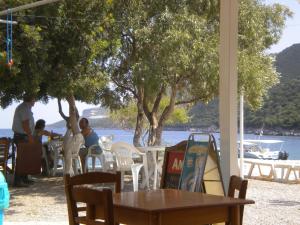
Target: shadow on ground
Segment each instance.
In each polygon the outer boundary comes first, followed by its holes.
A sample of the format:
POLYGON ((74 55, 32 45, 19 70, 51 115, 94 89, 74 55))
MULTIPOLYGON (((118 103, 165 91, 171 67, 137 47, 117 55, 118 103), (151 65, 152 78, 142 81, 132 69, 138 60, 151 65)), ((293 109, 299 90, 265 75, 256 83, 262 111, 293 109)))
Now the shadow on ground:
POLYGON ((300 206, 300 202, 299 201, 295 201, 279 200, 270 200, 270 204, 272 205, 281 206, 300 206))
MULTIPOLYGON (((5 220, 12 222, 21 222, 25 217, 27 221, 51 221, 55 222, 66 221, 68 220, 66 199, 64 189, 64 182, 62 176, 56 177, 47 177, 37 176, 34 177, 35 183, 29 187, 21 188, 9 187, 10 196, 10 206, 5 212, 5 220)), ((123 191, 132 191, 132 180, 126 175, 124 181, 124 187, 123 191)))

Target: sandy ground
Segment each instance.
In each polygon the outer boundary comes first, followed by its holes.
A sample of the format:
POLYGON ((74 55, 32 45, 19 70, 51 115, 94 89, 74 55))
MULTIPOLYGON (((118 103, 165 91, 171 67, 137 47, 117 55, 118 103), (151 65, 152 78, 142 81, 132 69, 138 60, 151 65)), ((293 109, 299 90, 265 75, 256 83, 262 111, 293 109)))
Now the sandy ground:
MULTIPOLYGON (((9 209, 5 210, 5 214, 4 225, 60 225, 68 225, 67 209, 63 185, 63 181, 62 177, 55 177, 53 178, 38 178, 35 184, 28 188, 10 188, 11 200, 9 209)), ((249 180, 247 198, 254 200, 257 203, 245 207, 244 220, 244 225, 300 225, 300 184, 285 184, 266 181, 249 180)))

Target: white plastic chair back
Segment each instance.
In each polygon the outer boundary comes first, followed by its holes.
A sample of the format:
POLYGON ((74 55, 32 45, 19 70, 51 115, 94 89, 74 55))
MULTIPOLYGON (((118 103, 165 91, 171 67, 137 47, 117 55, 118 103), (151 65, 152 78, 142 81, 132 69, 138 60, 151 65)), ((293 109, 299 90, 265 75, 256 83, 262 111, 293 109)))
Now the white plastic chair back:
POLYGON ((132 156, 135 151, 135 147, 128 144, 124 142, 117 142, 113 144, 111 148, 112 152, 114 152, 116 158, 117 166, 119 170, 124 171, 131 170, 131 165, 135 164, 134 163, 132 156))
POLYGON ((124 186, 124 175, 125 171, 130 171, 132 172, 133 182, 133 189, 134 191, 138 191, 138 178, 139 172, 143 165, 142 163, 135 163, 133 160, 133 155, 136 154, 140 155, 144 155, 146 154, 142 153, 132 145, 129 144, 124 142, 117 142, 112 145, 111 150, 115 155, 117 164, 118 170, 121 171, 121 179, 122 189, 124 186))
POLYGON ((101 136, 99 139, 99 144, 102 149, 107 151, 111 150, 112 145, 113 141, 113 135, 110 135, 106 136, 101 136))
POLYGON ((82 134, 78 133, 73 135, 71 129, 68 129, 65 135, 64 136, 63 146, 64 152, 64 174, 68 174, 72 175, 77 173, 77 162, 79 165, 80 172, 82 172, 82 169, 78 153, 79 153, 80 148, 84 143, 84 138, 82 134))
POLYGON ((48 145, 49 149, 53 155, 54 163, 52 172, 52 176, 55 176, 57 172, 57 169, 59 161, 61 160, 63 165, 64 165, 63 154, 62 156, 63 141, 61 140, 51 140, 48 145))
POLYGON ((100 162, 101 170, 104 171, 111 168, 106 168, 106 166, 105 157, 103 153, 97 154, 99 153, 93 153, 93 151, 94 149, 100 147, 97 145, 93 145, 88 148, 88 152, 86 158, 85 168, 85 172, 88 171, 94 171, 96 170, 96 160, 97 158, 100 162), (89 158, 93 159, 92 160, 92 166, 91 170, 89 168, 89 158))

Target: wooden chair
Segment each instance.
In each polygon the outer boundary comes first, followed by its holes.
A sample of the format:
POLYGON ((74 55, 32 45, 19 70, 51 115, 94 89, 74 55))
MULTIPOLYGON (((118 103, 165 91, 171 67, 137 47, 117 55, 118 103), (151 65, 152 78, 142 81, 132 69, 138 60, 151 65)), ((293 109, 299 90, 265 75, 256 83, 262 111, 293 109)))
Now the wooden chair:
POLYGON ((8 171, 9 169, 7 165, 8 160, 9 156, 9 154, 10 140, 8 138, 2 137, 4 138, 0 138, 0 166, 2 167, 4 176, 6 177, 7 173, 7 169, 8 171))
POLYGON ((78 213, 81 211, 86 211, 86 207, 78 207, 77 204, 73 198, 72 193, 74 187, 80 185, 104 184, 110 184, 110 183, 114 184, 116 193, 120 193, 121 191, 121 173, 119 172, 115 173, 95 172, 89 172, 91 173, 86 173, 78 175, 72 177, 71 178, 69 174, 64 175, 65 186, 65 190, 67 201, 68 210, 69 222, 70 225, 78 225, 79 223, 75 221, 75 218, 78 217, 78 213))
POLYGON ((84 203, 87 205, 86 210, 86 216, 74 216, 75 223, 81 224, 94 225, 114 225, 113 205, 112 192, 110 189, 96 190, 89 188, 77 187, 72 188, 72 198, 75 203, 84 203), (96 210, 101 208, 103 211, 101 218, 102 222, 98 220, 96 210))
MULTIPOLYGON (((236 196, 240 199, 244 199, 246 198, 246 194, 247 190, 248 180, 244 180, 241 178, 237 176, 234 175, 230 177, 230 180, 228 192, 228 197, 232 197, 232 198, 236 197, 235 194, 237 190, 238 192, 238 196, 236 196)), ((243 218, 244 206, 240 206, 240 224, 242 225, 243 218)), ((229 225, 227 222, 226 225, 229 225)))

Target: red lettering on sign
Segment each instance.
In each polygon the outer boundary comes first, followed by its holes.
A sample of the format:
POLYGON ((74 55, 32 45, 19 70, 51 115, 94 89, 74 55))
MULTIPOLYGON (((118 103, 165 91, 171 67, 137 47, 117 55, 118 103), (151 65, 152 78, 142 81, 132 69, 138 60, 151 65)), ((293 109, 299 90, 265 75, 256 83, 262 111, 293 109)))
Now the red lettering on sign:
POLYGON ((169 155, 167 165, 167 173, 174 174, 180 174, 182 170, 183 165, 184 153, 185 152, 169 152, 169 155))

